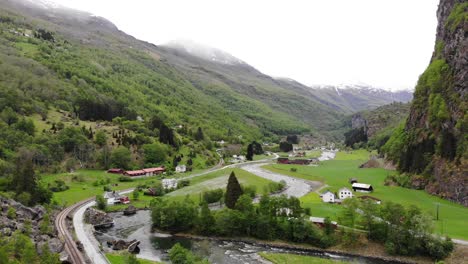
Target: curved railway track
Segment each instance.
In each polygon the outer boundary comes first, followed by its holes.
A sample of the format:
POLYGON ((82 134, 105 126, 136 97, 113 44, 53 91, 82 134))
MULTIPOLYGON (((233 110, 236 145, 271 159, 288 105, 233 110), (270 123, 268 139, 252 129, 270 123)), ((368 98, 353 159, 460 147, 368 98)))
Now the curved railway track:
POLYGON ((80 264, 85 263, 85 259, 80 251, 77 247, 72 235, 68 229, 67 221, 67 217, 74 211, 79 208, 84 204, 94 200, 94 196, 93 198, 88 199, 75 204, 66 208, 60 212, 57 216, 55 220, 55 226, 58 232, 58 234, 61 239, 65 244, 65 250, 69 256, 69 260, 74 264, 80 264))

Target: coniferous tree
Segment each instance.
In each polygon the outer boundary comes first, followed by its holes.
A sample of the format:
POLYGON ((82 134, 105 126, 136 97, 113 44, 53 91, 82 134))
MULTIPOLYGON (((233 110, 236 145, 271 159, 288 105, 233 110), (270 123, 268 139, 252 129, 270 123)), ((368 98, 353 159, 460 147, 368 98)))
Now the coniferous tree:
POLYGON ((252 143, 248 145, 247 150, 246 159, 250 161, 252 161, 253 160, 254 150, 253 144, 252 143))
POLYGON ((225 203, 228 208, 234 209, 236 203, 239 198, 243 193, 242 189, 236 177, 234 172, 231 172, 228 182, 225 198, 225 203))
POLYGON ((198 141, 204 140, 204 135, 203 131, 201 127, 198 127, 197 132, 195 136, 195 139, 198 141))

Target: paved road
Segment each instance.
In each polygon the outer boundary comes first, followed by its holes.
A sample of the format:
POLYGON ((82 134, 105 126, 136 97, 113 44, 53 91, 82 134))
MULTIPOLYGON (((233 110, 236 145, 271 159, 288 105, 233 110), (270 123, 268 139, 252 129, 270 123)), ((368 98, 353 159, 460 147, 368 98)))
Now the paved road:
MULTIPOLYGON (((81 205, 77 210, 73 216, 73 224, 75 231, 77 239, 82 243, 84 247, 84 251, 93 264, 108 264, 110 263, 100 250, 99 247, 99 242, 95 238, 92 232, 91 225, 84 224, 84 214, 87 208, 94 206, 95 204, 94 198, 91 200, 89 200, 81 205)), ((130 189, 119 192, 121 194, 131 193, 133 189, 130 189)), ((76 264, 81 262, 75 262, 76 264)))

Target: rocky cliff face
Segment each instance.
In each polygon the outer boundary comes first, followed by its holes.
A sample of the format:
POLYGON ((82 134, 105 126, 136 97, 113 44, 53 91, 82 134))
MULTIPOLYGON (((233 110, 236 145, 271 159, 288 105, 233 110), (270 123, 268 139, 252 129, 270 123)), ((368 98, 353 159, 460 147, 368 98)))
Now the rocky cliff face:
POLYGON ((468 191, 467 187, 468 179, 468 107, 467 97, 468 71, 468 41, 467 37, 468 21, 468 3, 463 0, 441 0, 437 11, 438 23, 435 48, 430 64, 426 70, 420 77, 415 90, 414 98, 404 131, 400 137, 403 141, 398 163, 400 171, 412 174, 421 174, 425 176, 427 191, 468 206, 468 191))

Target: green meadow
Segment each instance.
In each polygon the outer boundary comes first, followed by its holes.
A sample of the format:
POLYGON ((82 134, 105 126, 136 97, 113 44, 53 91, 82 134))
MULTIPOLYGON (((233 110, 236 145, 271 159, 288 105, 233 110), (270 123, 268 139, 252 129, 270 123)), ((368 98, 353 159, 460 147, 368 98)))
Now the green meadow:
POLYGON ((200 200, 200 196, 203 192, 219 188, 225 189, 228 181, 229 175, 233 170, 241 185, 248 186, 255 186, 258 194, 263 194, 265 190, 272 181, 257 176, 241 169, 235 168, 233 169, 225 169, 221 170, 205 175, 197 177, 191 179, 191 183, 190 186, 179 189, 166 195, 168 197, 172 197, 175 199, 183 199, 187 195, 193 200, 198 202, 200 200))
MULTIPOLYGON (((113 253, 107 253, 106 256, 110 263, 113 264, 124 264, 129 263, 125 254, 113 253)), ((161 262, 157 262, 144 259, 138 259, 138 262, 141 264, 157 264, 161 262)))
POLYGON ((316 257, 310 256, 292 254, 280 253, 272 253, 260 252, 259 255, 263 258, 275 264, 339 264, 350 263, 347 262, 316 257))
MULTIPOLYGON (((320 194, 328 190, 335 192, 342 187, 352 188, 348 181, 351 178, 357 178, 358 182, 371 184, 374 188, 374 192, 370 195, 381 199, 383 203, 390 201, 406 205, 415 205, 435 218, 437 205, 439 208, 439 221, 434 221, 435 232, 439 234, 446 234, 453 238, 468 239, 468 228, 466 228, 466 219, 468 219, 468 209, 460 205, 429 194, 421 190, 416 190, 393 186, 384 186, 384 180, 387 175, 396 172, 378 168, 371 168, 361 169, 357 167, 367 160, 370 154, 368 151, 361 150, 350 153, 339 152, 334 160, 321 162, 320 166, 281 165, 277 164, 264 166, 267 169, 279 173, 299 178, 315 181, 320 181, 326 185, 320 190, 320 194), (296 168, 297 172, 292 172, 290 168, 296 168)), ((311 209, 311 215, 324 217, 328 216, 332 219, 336 221, 342 206, 335 204, 322 203, 318 193, 313 192, 301 198, 302 205, 311 209)), ((358 196, 367 195, 362 193, 354 193, 358 196)))

